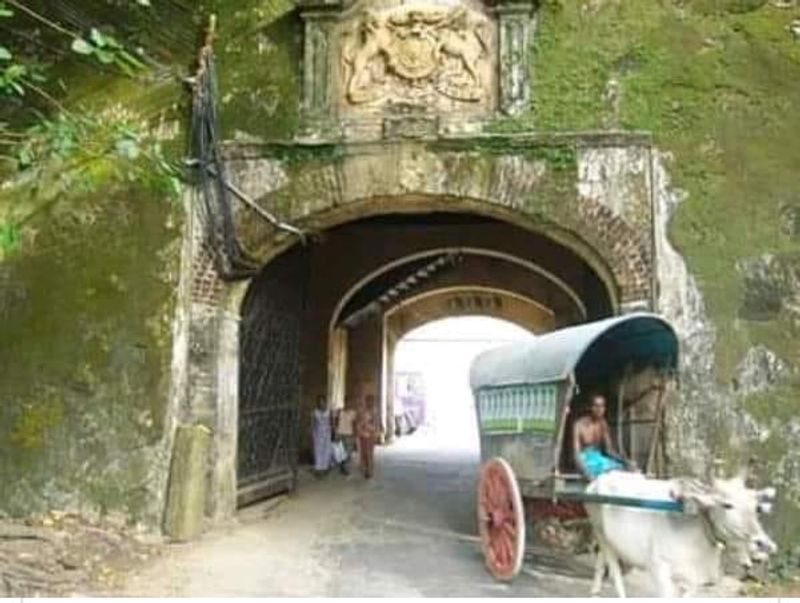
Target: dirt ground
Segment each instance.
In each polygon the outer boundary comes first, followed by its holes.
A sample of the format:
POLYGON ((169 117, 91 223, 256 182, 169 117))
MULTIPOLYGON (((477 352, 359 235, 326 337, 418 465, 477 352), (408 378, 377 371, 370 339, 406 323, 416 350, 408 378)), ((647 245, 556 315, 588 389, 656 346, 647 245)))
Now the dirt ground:
POLYGON ((109 519, 93 521, 77 515, 53 511, 44 515, 29 518, 25 520, 0 519, 0 597, 67 596, 100 596, 112 594, 120 589, 131 570, 145 565, 162 552, 161 539, 133 533, 122 523, 109 519))

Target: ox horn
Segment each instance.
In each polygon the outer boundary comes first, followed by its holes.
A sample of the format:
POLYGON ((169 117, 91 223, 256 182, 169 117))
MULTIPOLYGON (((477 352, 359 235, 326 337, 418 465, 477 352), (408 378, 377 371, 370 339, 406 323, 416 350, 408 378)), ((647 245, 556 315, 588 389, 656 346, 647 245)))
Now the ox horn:
POLYGON ((759 513, 764 514, 770 514, 773 509, 773 504, 770 502, 759 502, 757 505, 757 509, 759 513))

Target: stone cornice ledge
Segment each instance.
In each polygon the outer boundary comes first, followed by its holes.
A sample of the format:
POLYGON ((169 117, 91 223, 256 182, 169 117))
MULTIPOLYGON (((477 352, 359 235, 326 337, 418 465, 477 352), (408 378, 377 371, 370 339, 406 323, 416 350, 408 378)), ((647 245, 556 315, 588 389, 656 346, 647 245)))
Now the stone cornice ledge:
POLYGON ((447 134, 421 139, 366 141, 344 141, 335 139, 250 141, 229 140, 222 143, 222 150, 227 159, 236 160, 257 158, 296 151, 306 151, 310 152, 327 150, 342 155, 354 155, 402 146, 427 146, 444 150, 461 151, 480 150, 491 144, 507 147, 510 152, 538 147, 567 146, 577 148, 628 147, 651 147, 653 142, 651 133, 644 131, 617 131, 598 130, 592 131, 536 132, 447 134))

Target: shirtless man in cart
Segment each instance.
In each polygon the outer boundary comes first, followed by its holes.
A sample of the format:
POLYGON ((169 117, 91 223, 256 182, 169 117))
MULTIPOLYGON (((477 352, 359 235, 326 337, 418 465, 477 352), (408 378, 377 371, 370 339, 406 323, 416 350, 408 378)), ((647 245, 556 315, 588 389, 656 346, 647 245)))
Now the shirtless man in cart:
POLYGON ((594 394, 590 399, 591 403, 590 412, 586 415, 576 420, 573 426, 573 448, 576 463, 583 474, 591 481, 600 475, 609 471, 620 470, 637 470, 634 463, 624 458, 615 451, 610 435, 610 430, 605 417, 606 409, 606 400, 601 394, 594 394))

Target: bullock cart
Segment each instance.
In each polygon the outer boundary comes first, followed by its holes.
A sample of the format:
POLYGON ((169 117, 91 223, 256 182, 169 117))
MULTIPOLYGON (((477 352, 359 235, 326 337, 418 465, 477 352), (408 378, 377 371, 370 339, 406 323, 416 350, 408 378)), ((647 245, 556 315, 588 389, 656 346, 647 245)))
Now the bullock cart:
POLYGON ((562 518, 586 516, 583 503, 611 504, 669 512, 684 512, 683 502, 673 500, 656 500, 597 495, 586 492, 587 480, 578 472, 572 448, 572 425, 588 408, 590 395, 600 393, 607 399, 607 418, 616 448, 648 475, 664 477, 664 415, 667 390, 675 375, 678 359, 678 341, 671 324, 654 314, 637 313, 557 330, 529 342, 493 349, 482 354, 471 364, 470 381, 477 411, 482 461, 478 482, 477 508, 480 537, 487 569, 496 579, 511 580, 519 573, 524 557, 526 528, 548 515, 562 518))

